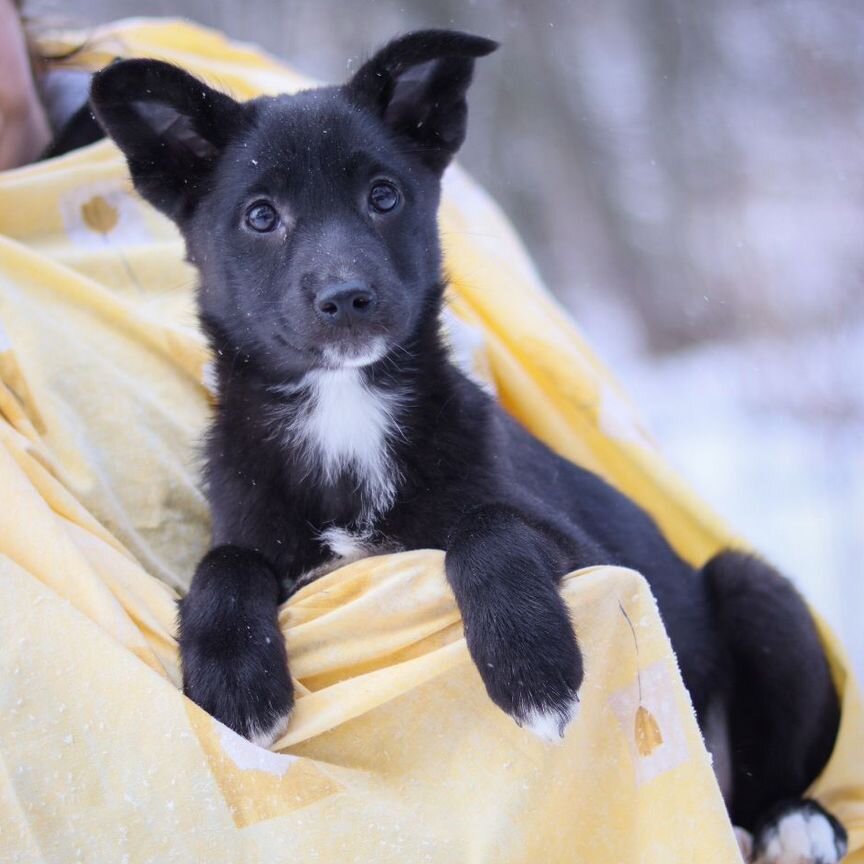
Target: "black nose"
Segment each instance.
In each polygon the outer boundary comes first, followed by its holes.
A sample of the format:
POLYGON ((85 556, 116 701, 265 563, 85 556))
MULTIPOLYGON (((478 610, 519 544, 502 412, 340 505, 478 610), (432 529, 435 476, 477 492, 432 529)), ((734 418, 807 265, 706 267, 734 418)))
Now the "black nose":
POLYGON ((345 325, 361 321, 368 316, 375 306, 376 300, 375 294, 371 287, 362 282, 356 281, 329 285, 321 289, 317 294, 314 301, 317 314, 323 320, 330 324, 345 325))

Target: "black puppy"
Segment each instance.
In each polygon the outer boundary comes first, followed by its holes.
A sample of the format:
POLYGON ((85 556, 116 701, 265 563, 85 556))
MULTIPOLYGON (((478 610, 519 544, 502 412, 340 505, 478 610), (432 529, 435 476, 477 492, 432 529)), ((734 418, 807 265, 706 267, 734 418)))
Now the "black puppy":
POLYGON ((175 67, 149 59, 118 62, 94 77, 91 100, 99 120, 122 149, 139 193, 177 223, 200 277, 199 314, 217 360, 219 404, 207 443, 207 481, 213 516, 213 548, 201 562, 180 612, 180 641, 185 693, 219 719, 256 742, 268 744, 283 731, 294 703, 286 653, 277 623, 277 605, 296 584, 355 558, 398 549, 445 548, 446 573, 462 614, 468 647, 492 700, 522 725, 549 739, 562 735, 578 709, 583 662, 558 585, 563 573, 604 562, 636 568, 651 582, 735 822, 755 832, 756 856, 778 862, 793 852, 812 862, 837 862, 845 845, 843 828, 816 804, 798 800, 831 754, 838 726, 838 703, 816 630, 805 605, 787 581, 755 558, 729 551, 696 571, 678 557, 646 513, 596 476, 558 457, 524 430, 451 364, 439 333, 443 285, 437 222, 441 174, 466 136, 466 97, 475 59, 495 50, 490 40, 454 32, 428 30, 396 39, 360 68, 347 84, 240 104, 175 67))

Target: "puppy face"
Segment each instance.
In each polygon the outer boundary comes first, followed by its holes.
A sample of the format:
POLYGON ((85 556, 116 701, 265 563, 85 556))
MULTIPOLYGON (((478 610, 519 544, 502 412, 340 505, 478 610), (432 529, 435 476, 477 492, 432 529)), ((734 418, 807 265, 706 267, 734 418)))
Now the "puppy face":
POLYGON ((266 353, 268 364, 291 367, 361 365, 378 359, 412 332, 427 292, 435 289, 440 268, 436 226, 439 178, 426 166, 411 157, 367 112, 355 110, 338 90, 318 90, 256 103, 251 109, 252 121, 243 133, 229 143, 202 204, 184 225, 190 256, 202 272, 201 309, 226 335, 259 356, 266 353))
POLYGON ((199 302, 202 321, 216 343, 248 357, 275 380, 300 375, 311 369, 370 365, 409 339, 440 290, 440 254, 436 223, 441 174, 465 137, 466 96, 475 58, 495 49, 491 41, 449 31, 424 31, 393 41, 364 65, 346 85, 239 103, 174 67, 154 60, 117 62, 96 76, 90 98, 98 118, 126 155, 134 181, 141 194, 175 221, 186 239, 188 257, 202 273, 199 302))

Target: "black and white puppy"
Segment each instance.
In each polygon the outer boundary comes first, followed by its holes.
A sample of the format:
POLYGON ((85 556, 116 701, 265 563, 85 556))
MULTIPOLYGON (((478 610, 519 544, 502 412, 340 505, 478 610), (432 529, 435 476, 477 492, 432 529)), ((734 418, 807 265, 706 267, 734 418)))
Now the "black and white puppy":
POLYGON ((548 739, 561 736, 577 711, 583 672, 580 650, 558 586, 563 574, 588 565, 619 564, 642 572, 655 594, 736 824, 755 832, 755 859, 836 862, 846 846, 843 828, 819 806, 799 799, 830 757, 838 726, 838 701, 811 615, 791 585, 760 560, 728 550, 697 571, 678 557, 646 513, 598 477, 556 455, 528 433, 451 363, 441 339, 442 266, 437 224, 441 174, 466 136, 466 96, 475 60, 496 49, 493 41, 457 32, 425 30, 396 39, 367 61, 345 85, 239 103, 173 66, 151 60, 120 61, 95 76, 91 101, 100 122, 125 153, 138 192, 177 223, 200 277, 199 314, 217 361, 219 404, 207 442, 207 484, 213 517, 213 548, 201 562, 180 611, 180 643, 185 693, 243 736, 266 745, 283 731, 294 703, 286 653, 277 622, 277 605, 298 582, 358 557, 402 549, 446 549, 446 573, 462 614, 468 647, 491 699, 521 725, 548 739))

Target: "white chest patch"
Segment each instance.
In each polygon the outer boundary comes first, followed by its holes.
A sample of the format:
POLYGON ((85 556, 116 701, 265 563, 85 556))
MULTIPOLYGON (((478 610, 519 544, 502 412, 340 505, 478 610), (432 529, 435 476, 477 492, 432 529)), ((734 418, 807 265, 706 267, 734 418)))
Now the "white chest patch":
POLYGON ((353 472, 363 497, 363 511, 358 521, 364 522, 389 509, 395 497, 399 474, 391 454, 390 441, 398 431, 396 416, 401 396, 368 386, 358 368, 344 368, 335 370, 318 370, 309 374, 303 383, 309 388, 309 395, 304 405, 294 413, 289 423, 287 435, 291 445, 302 447, 311 468, 320 470, 325 480, 334 483, 344 472, 353 472))

